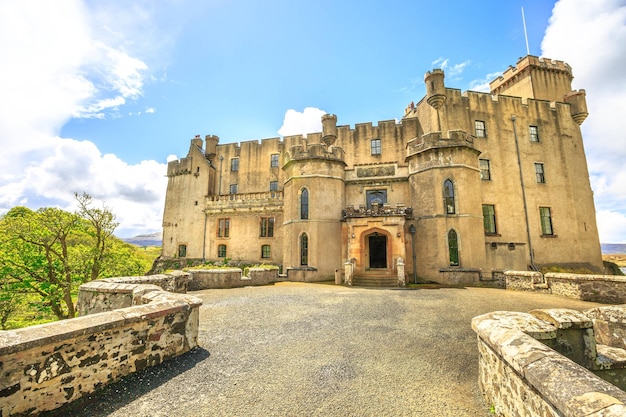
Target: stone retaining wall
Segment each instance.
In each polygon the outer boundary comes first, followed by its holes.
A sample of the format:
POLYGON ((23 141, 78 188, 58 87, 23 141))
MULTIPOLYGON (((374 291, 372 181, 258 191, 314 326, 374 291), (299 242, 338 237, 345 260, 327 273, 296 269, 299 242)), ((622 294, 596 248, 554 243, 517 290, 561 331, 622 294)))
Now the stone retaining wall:
POLYGON ((499 416, 626 416, 626 393, 562 354, 566 354, 594 368, 594 372, 612 372, 618 376, 615 381, 624 380, 624 359, 626 352, 616 346, 608 346, 595 343, 596 321, 610 322, 602 324, 608 333, 614 333, 614 327, 625 327, 626 307, 609 307, 620 311, 606 310, 602 307, 585 313, 564 309, 536 310, 529 313, 507 312, 492 312, 472 319, 472 327, 478 337, 479 363, 479 383, 487 405, 499 416), (615 360, 603 355, 608 353, 617 353, 615 360), (620 317, 621 323, 611 322, 615 317, 620 317))
POLYGON ((207 289, 232 288, 247 286, 267 285, 278 281, 279 268, 250 268, 248 271, 248 276, 244 276, 241 269, 235 268, 221 269, 193 269, 188 271, 191 277, 187 288, 192 291, 207 289))
POLYGON ((188 351, 197 345, 200 299, 192 296, 167 292, 152 284, 126 284, 104 280, 87 284, 80 291, 90 293, 87 312, 102 311, 72 319, 19 329, 0 332, 0 416, 25 415, 34 415, 43 411, 56 409, 126 375, 160 363, 188 351), (97 300, 107 300, 103 306, 98 306, 97 300), (114 309, 121 304, 129 307, 114 309))
POLYGON ((506 289, 544 292, 580 300, 614 304, 626 303, 626 277, 607 275, 594 275, 559 273, 547 273, 543 276, 540 272, 524 271, 505 271, 506 289))

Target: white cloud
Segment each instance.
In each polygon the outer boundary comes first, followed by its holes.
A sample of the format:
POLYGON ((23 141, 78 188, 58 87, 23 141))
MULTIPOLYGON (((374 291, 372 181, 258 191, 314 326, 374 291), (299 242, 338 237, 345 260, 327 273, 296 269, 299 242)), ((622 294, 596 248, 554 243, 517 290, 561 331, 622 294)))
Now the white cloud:
POLYGON ((469 89, 473 91, 484 92, 490 92, 489 83, 502 74, 501 72, 496 72, 494 73, 488 73, 485 77, 481 79, 473 80, 469 83, 469 89))
POLYGON ((623 112, 626 107, 626 74, 623 70, 626 65, 626 4, 621 0, 561 0, 556 3, 542 43, 542 55, 555 59, 563 60, 571 65, 575 78, 573 84, 574 89, 584 88, 587 92, 589 116, 582 126, 582 130, 596 204, 601 242, 626 242, 626 149, 626 139, 623 133, 626 129, 626 119, 623 112))
POLYGON ((277 133, 282 136, 296 135, 301 134, 306 135, 307 133, 320 132, 322 128, 321 118, 326 112, 320 109, 312 107, 306 107, 302 113, 289 108, 285 114, 283 124, 277 133))
POLYGON ((88 7, 80 0, 59 0, 52 2, 33 0, 0 2, 0 46, 3 61, 0 70, 0 140, 3 150, 0 154, 0 214, 17 204, 36 208, 44 206, 72 207, 74 201, 73 192, 88 192, 97 200, 106 202, 116 213, 121 224, 118 234, 127 234, 160 230, 165 188, 165 165, 149 160, 130 166, 113 154, 102 155, 94 143, 58 137, 60 129, 72 117, 104 117, 142 94, 149 65, 127 51, 130 45, 123 29, 132 28, 131 21, 144 27, 150 16, 135 4, 124 11, 125 4, 106 2, 88 7), (111 25, 114 17, 129 24, 111 25))
POLYGON ((467 60, 459 64, 449 65, 449 59, 441 57, 431 63, 432 68, 439 68, 443 70, 447 74, 445 75, 453 80, 459 80, 461 75, 467 66, 471 64, 471 60, 467 60))

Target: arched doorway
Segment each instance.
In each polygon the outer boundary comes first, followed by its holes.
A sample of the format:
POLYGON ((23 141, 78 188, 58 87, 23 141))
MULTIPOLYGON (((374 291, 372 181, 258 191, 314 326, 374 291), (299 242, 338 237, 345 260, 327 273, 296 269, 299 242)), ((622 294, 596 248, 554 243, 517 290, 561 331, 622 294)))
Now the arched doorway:
POLYGON ((369 258, 369 269, 387 269, 387 236, 377 233, 368 236, 369 258))

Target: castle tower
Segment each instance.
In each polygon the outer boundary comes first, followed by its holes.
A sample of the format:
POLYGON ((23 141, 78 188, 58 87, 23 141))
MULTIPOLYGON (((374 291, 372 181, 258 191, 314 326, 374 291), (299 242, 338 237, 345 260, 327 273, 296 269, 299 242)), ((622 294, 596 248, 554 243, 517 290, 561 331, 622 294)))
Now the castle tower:
MULTIPOLYGON (((170 258, 183 257, 205 259, 206 251, 204 232, 206 219, 205 206, 206 195, 210 192, 215 180, 215 169, 209 160, 210 155, 205 153, 200 135, 196 135, 191 141, 187 156, 178 160, 169 162, 167 170, 168 183, 163 218, 162 256, 170 258)), ((207 140, 208 148, 219 139, 214 136, 207 140)))
POLYGON ((571 92, 571 83, 573 79, 571 67, 562 61, 554 60, 528 55, 519 60, 516 66, 510 66, 501 76, 490 82, 491 95, 499 95, 518 96, 524 98, 552 101, 563 102, 565 96, 571 92))
POLYGON ((441 280, 440 274, 447 270, 441 266, 449 265, 451 275, 457 269, 469 270, 481 268, 485 262, 481 196, 479 190, 481 186, 478 165, 478 156, 480 152, 469 140, 470 136, 461 131, 450 131, 446 138, 439 132, 425 134, 419 148, 409 148, 407 159, 409 166, 409 181, 413 214, 416 220, 416 234, 419 238, 416 243, 418 261, 416 266, 418 275, 426 279, 441 280))
POLYGON ((341 248, 342 218, 342 209, 345 205, 345 166, 343 149, 336 147, 326 147, 334 142, 336 137, 336 115, 325 115, 322 120, 324 125, 322 143, 307 143, 303 139, 302 144, 291 147, 285 154, 283 169, 285 180, 284 184, 283 231, 283 267, 290 280, 298 281, 325 280, 334 279, 335 270, 342 268, 341 248))

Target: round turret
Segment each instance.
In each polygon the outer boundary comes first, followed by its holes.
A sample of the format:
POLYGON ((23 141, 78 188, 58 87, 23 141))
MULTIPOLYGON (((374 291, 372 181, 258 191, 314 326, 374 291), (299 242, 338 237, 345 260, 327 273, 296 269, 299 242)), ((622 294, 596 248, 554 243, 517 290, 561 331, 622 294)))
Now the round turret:
POLYGON ((337 125, 336 127, 337 120, 337 116, 333 114, 326 114, 321 117, 322 125, 322 142, 328 146, 333 145, 337 137, 337 125))
POLYGON ((586 102, 586 91, 582 89, 578 91, 573 91, 569 93, 564 96, 564 102, 569 104, 571 113, 574 120, 577 124, 581 125, 588 115, 587 107, 586 102))
POLYGON ((435 69, 432 71, 430 71, 425 74, 425 78, 427 103, 431 106, 437 110, 442 107, 444 102, 446 98, 445 94, 444 75, 444 71, 440 69, 435 69))

